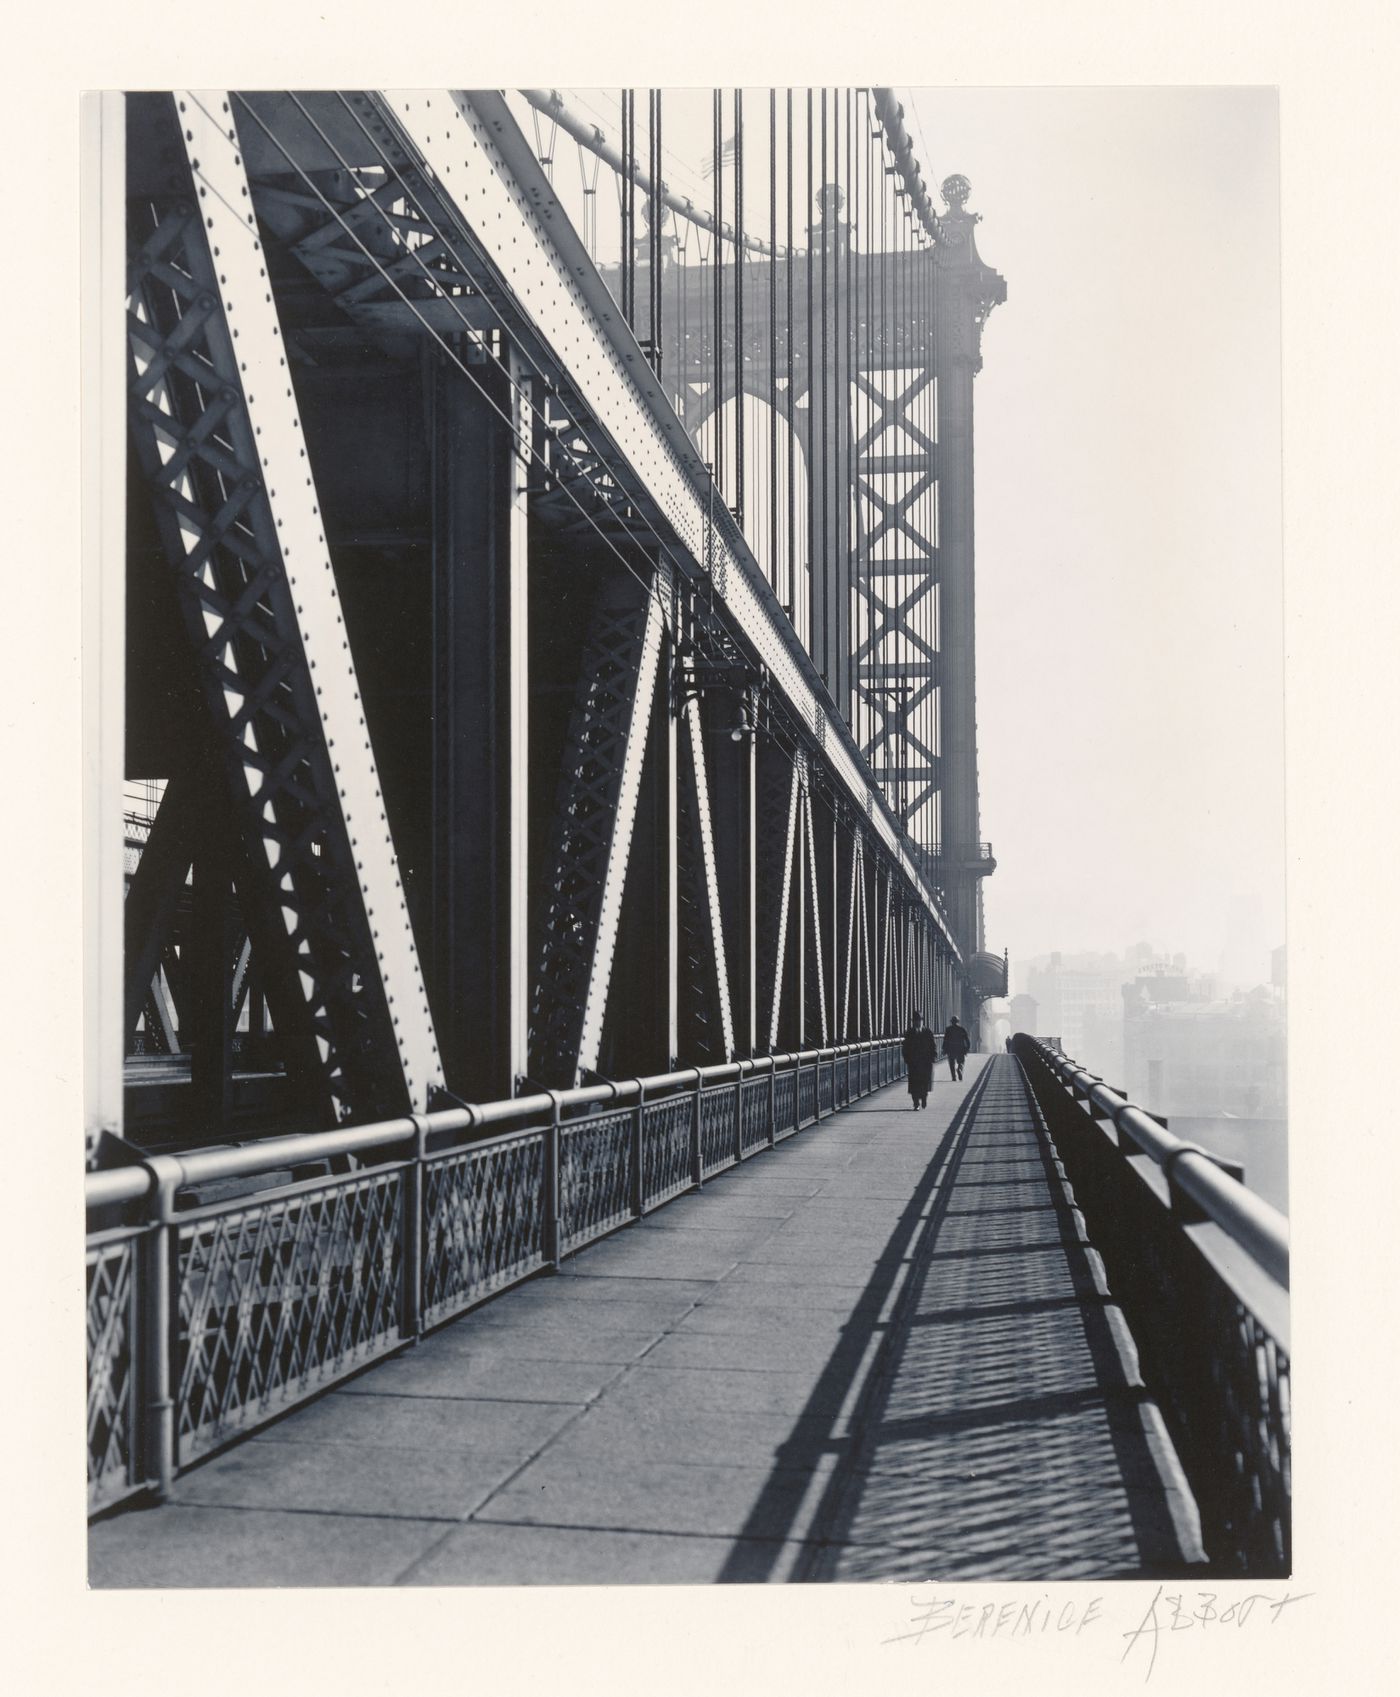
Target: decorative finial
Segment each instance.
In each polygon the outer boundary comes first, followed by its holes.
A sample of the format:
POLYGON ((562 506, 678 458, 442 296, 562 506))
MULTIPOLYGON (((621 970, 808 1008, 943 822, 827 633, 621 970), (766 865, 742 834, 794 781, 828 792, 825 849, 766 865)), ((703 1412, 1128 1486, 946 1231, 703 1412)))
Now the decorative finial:
POLYGON ((816 198, 821 212, 823 223, 836 221, 845 204, 845 193, 837 184, 827 183, 819 191, 816 198))
POLYGON ((972 187, 968 179, 963 174, 953 174, 946 178, 941 185, 941 195, 951 211, 955 213, 961 213, 972 191, 972 187))

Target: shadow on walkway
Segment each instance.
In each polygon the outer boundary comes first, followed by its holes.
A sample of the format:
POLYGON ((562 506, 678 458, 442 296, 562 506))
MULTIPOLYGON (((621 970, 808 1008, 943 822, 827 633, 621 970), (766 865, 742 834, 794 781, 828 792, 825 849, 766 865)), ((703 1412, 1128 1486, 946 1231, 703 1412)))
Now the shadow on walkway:
MULTIPOLYGON (((780 1470, 810 1470, 835 1449, 845 1450, 814 1519, 822 1534, 797 1577, 816 1579, 1060 1580, 1177 1575, 1201 1558, 1193 1510, 1159 1419, 1137 1376, 1135 1356, 1016 1062, 999 1056, 990 1062, 950 1126, 871 1279, 866 1309, 888 1293, 906 1255, 914 1262, 846 1445, 820 1416, 852 1387, 867 1339, 854 1324, 832 1357, 750 1520, 754 1535, 783 1536, 780 1470)), ((764 1545, 740 1542, 722 1577, 763 1579, 764 1545)))

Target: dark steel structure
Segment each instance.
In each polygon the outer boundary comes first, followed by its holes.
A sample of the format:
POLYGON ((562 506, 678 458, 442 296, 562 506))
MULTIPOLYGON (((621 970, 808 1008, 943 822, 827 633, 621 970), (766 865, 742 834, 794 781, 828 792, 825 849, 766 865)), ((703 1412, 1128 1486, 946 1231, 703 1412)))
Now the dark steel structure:
POLYGON ((976 255, 965 180, 950 177, 935 215, 890 91, 824 91, 715 98, 714 212, 680 199, 662 181, 664 97, 623 92, 620 152, 551 93, 175 93, 109 99, 103 141, 108 188, 120 181, 127 246, 125 603, 103 634, 124 651, 124 758, 104 762, 102 832, 121 830, 117 791, 139 780, 159 805, 130 817, 121 890, 107 872, 97 903, 124 902, 121 961, 100 950, 93 997, 120 996, 124 1082, 104 1065, 88 1126, 91 1158, 333 1125, 897 1033, 917 1003, 939 1021, 998 988, 983 951, 980 881, 995 863, 979 839, 973 674, 972 389, 982 321, 1005 287, 976 255), (522 115, 549 113, 620 185, 620 259, 595 263, 596 230, 565 211, 522 115), (709 231, 706 258, 687 263, 689 237, 709 231), (744 229, 761 198, 769 242, 744 229))

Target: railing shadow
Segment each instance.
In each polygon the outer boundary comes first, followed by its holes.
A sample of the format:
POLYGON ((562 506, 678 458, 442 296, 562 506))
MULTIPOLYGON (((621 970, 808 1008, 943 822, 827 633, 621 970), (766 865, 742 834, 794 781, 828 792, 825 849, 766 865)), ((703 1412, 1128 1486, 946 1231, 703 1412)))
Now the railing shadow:
MULTIPOLYGON (((815 1417, 849 1393, 871 1331, 855 1322, 823 1374, 795 1436, 778 1451, 777 1468, 810 1470, 824 1454, 843 1457, 817 1508, 803 1579, 912 1578, 1025 1580, 1164 1576, 1182 1573, 1193 1553, 1188 1516, 1171 1514, 1153 1451, 1145 1394, 1123 1365, 1108 1309, 1043 1130, 1030 1107, 1018 1065, 999 1058, 990 1062, 937 1149, 869 1284, 862 1313, 889 1295, 900 1260, 912 1251, 913 1267, 847 1438, 815 1417), (941 1178, 937 1199, 915 1242, 916 1225, 941 1178)), ((756 1545, 740 1546, 723 1578, 759 1579, 777 1557, 756 1545)), ((750 1517, 755 1536, 783 1535, 777 1481, 750 1517)))
MULTIPOLYGON (((783 1474, 792 1470, 811 1471, 834 1447, 832 1408, 839 1408, 854 1386, 869 1343, 870 1328, 853 1319, 794 1422, 794 1434, 779 1447, 772 1473, 749 1515, 735 1547, 718 1577, 721 1582, 756 1582, 767 1579, 778 1559, 780 1541, 790 1530, 797 1511, 783 1474)), ((855 1314, 878 1314, 893 1290, 901 1268, 916 1241, 920 1220, 942 1172, 960 1146, 991 1068, 986 1068, 954 1115, 853 1308, 855 1314)))

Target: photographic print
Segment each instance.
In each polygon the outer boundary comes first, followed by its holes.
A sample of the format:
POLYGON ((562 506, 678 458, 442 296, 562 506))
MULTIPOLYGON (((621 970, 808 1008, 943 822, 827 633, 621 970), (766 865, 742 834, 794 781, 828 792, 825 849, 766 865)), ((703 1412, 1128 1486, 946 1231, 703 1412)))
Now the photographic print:
MULTIPOLYGON (((1276 1599, 1293 1570, 1286 1089, 1278 95, 1273 89, 833 87, 114 91, 84 98, 84 239, 90 394, 83 477, 97 521, 87 586, 86 1153, 88 1573, 94 1589, 1172 1580, 1176 1596, 1238 1578, 1276 1599)), ((1030 1592, 1006 1632, 1044 1630, 1030 1592)))

